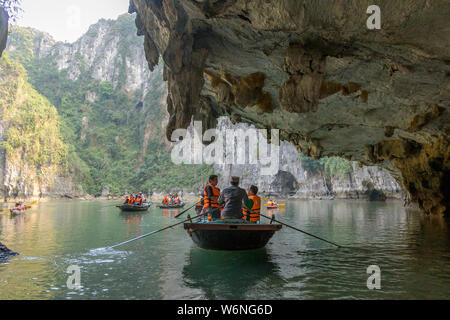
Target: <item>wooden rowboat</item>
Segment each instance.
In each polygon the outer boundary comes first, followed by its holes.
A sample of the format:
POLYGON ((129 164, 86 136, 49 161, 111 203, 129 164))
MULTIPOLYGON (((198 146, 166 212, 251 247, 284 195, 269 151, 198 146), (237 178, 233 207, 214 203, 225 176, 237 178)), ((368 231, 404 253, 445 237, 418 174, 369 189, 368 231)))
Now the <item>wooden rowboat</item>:
POLYGON ((278 224, 261 224, 249 223, 244 221, 234 220, 222 220, 217 223, 185 223, 184 227, 196 245, 203 249, 218 250, 228 250, 232 251, 241 250, 251 250, 265 247, 268 242, 273 236, 275 232, 281 230, 282 225, 278 224))
POLYGON ((151 205, 151 203, 146 203, 141 206, 137 205, 123 204, 119 206, 116 207, 119 208, 123 211, 129 212, 144 211, 148 211, 151 205))
POLYGON ((185 203, 183 202, 179 204, 167 205, 158 205, 159 208, 164 209, 170 209, 183 208, 185 205, 185 203))

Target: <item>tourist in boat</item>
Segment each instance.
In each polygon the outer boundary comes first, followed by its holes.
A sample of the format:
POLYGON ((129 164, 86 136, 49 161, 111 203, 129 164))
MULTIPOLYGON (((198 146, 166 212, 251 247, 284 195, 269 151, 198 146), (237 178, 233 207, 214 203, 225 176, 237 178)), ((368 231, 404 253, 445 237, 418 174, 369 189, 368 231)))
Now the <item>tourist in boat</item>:
POLYGON ((142 199, 140 195, 138 194, 135 199, 134 201, 134 205, 139 206, 143 205, 142 204, 142 199))
POLYGON ((140 192, 139 195, 139 196, 141 199, 141 205, 144 205, 142 204, 147 202, 147 200, 144 194, 142 193, 144 192, 140 192))
POLYGON ((123 204, 129 204, 130 202, 130 197, 128 194, 128 197, 127 195, 123 204))
POLYGON ((128 205, 129 203, 129 205, 133 205, 134 203, 135 198, 133 194, 132 193, 129 197, 128 205))
POLYGON ((209 184, 206 185, 203 192, 204 198, 204 203, 205 203, 203 208, 202 213, 207 215, 208 221, 212 221, 220 218, 221 214, 221 207, 218 202, 220 195, 220 189, 216 187, 218 183, 218 175, 211 175, 209 179, 209 184))
POLYGON ((162 205, 168 205, 169 203, 169 198, 166 194, 166 196, 164 196, 162 203, 162 205))
POLYGON ((249 188, 248 193, 248 202, 244 208, 243 211, 243 219, 250 222, 257 223, 260 221, 261 203, 261 199, 257 194, 259 189, 255 186, 253 185, 249 188))
POLYGON ((197 215, 200 215, 203 209, 204 205, 204 198, 201 196, 200 196, 196 205, 195 210, 197 215))
POLYGON ((232 177, 230 182, 231 186, 224 189, 219 198, 218 201, 219 204, 226 204, 222 212, 222 219, 242 219, 243 215, 242 212, 242 208, 247 205, 249 199, 246 191, 239 187, 240 179, 239 177, 232 177))

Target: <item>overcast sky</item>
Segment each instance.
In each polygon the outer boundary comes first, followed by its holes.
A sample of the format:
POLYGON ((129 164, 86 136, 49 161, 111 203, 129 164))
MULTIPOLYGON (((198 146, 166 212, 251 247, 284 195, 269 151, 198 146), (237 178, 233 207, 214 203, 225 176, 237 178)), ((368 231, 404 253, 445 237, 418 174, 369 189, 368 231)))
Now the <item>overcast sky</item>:
POLYGON ((32 27, 50 34, 57 40, 62 41, 73 42, 88 30, 89 26, 95 23, 101 18, 110 19, 116 19, 119 15, 128 12, 129 0, 21 0, 23 11, 16 24, 26 27, 32 27))

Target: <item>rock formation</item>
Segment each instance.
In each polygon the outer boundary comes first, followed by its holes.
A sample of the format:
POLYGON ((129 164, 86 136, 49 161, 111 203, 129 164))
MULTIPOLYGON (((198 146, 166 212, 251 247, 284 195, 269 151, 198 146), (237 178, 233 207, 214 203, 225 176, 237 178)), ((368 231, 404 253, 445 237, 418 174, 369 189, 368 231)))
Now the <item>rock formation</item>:
POLYGON ((258 128, 280 128, 282 140, 293 142, 298 150, 315 158, 326 156, 339 156, 368 165, 375 164, 389 170, 414 201, 427 213, 450 214, 449 113, 450 39, 448 14, 450 5, 448 1, 399 0, 379 2, 382 24, 380 30, 367 30, 366 21, 369 17, 367 10, 373 1, 309 0, 252 0, 244 1, 228 0, 130 0, 130 12, 137 12, 138 34, 146 36, 144 46, 150 69, 155 68, 161 55, 165 63, 165 79, 169 82, 168 109, 170 116, 167 132, 169 138, 174 129, 188 127, 192 118, 203 121, 204 129, 215 126, 217 117, 228 116, 234 121, 253 124, 258 128))
MULTIPOLYGON (((276 175, 261 175, 261 169, 262 165, 246 164, 239 165, 219 164, 214 165, 214 171, 221 175, 219 188, 228 187, 231 175, 242 177, 241 186, 246 189, 252 184, 257 185, 261 194, 302 199, 360 199, 376 201, 390 199, 401 199, 403 195, 400 187, 392 176, 384 170, 378 167, 359 167, 356 162, 349 163, 349 169, 344 173, 331 176, 320 166, 312 172, 302 160, 301 155, 292 143, 283 141, 280 144, 279 161, 280 167, 276 175)), ((218 129, 225 137, 225 130, 230 129, 245 131, 252 127, 242 123, 233 125, 228 118, 222 117, 218 119, 218 129)), ((231 151, 227 149, 223 151, 226 158, 231 156, 231 151)), ((246 150, 246 158, 249 159, 249 150, 246 150)), ((234 144, 234 154, 238 153, 234 144)), ((268 150, 268 147, 261 146, 268 150)))
POLYGON ((4 245, 0 242, 0 262, 12 256, 18 255, 18 253, 14 252, 9 249, 4 245))

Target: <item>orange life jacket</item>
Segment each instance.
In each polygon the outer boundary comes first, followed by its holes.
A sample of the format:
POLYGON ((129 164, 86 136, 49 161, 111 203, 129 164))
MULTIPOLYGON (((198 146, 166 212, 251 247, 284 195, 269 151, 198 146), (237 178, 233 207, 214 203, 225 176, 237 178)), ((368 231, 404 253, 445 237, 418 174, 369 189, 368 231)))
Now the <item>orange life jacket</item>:
POLYGON ((243 209, 243 215, 244 215, 243 219, 252 222, 258 222, 260 221, 261 203, 261 199, 258 195, 254 195, 247 197, 252 200, 253 200, 253 205, 251 209, 253 211, 251 212, 246 208, 243 209))
POLYGON ((205 209, 209 208, 210 207, 216 208, 220 208, 220 207, 219 203, 215 200, 213 200, 208 197, 206 189, 207 189, 209 185, 212 189, 214 197, 216 197, 216 199, 218 199, 220 195, 220 190, 211 184, 209 184, 205 186, 204 191, 204 200, 205 206, 204 204, 205 209))
POLYGON ((168 204, 168 196, 165 196, 163 200, 163 204, 166 205, 168 204))

